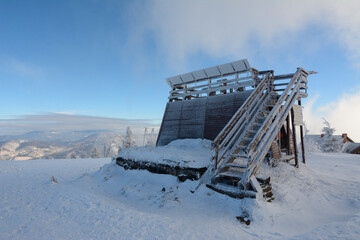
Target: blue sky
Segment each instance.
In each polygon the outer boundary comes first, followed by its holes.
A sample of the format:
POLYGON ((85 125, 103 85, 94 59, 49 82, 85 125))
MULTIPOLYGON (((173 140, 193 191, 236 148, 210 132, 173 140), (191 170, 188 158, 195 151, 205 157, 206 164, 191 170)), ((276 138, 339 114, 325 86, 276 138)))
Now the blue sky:
POLYGON ((0 130, 9 133, 16 128, 27 125, 33 118, 34 128, 39 118, 53 115, 87 116, 111 119, 142 119, 160 123, 167 100, 169 88, 165 82, 166 77, 236 60, 247 58, 252 66, 259 69, 274 69, 277 74, 295 72, 297 67, 303 67, 308 70, 316 70, 320 74, 309 76, 309 98, 305 100, 305 119, 311 132, 319 132, 324 116, 339 132, 346 132, 360 140, 360 130, 356 121, 360 116, 359 104, 360 98, 360 6, 359 1, 335 1, 331 0, 307 1, 204 1, 114 1, 86 0, 58 1, 19 1, 0 1, 0 71, 1 93, 0 130))

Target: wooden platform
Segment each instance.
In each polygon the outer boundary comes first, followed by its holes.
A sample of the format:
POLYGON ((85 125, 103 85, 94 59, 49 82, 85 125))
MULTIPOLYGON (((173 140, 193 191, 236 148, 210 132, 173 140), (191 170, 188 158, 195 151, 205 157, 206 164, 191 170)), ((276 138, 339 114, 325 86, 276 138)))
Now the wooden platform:
POLYGON ((169 164, 151 162, 149 161, 138 160, 126 159, 119 157, 116 160, 116 164, 124 168, 125 170, 129 169, 138 170, 146 170, 152 173, 161 174, 167 174, 175 176, 181 181, 190 180, 198 180, 205 172, 208 169, 204 167, 203 168, 185 167, 174 164, 171 164, 171 160, 169 160, 169 164))

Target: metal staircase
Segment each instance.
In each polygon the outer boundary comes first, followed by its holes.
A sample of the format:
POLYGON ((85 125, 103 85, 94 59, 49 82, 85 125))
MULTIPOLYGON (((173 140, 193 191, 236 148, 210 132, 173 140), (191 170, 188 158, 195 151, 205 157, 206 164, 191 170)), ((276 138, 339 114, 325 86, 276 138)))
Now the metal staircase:
POLYGON ((213 154, 211 164, 207 172, 204 176, 207 180, 207 186, 214 190, 231 196, 240 198, 245 197, 254 197, 261 192, 261 188, 255 177, 257 170, 272 146, 279 132, 296 100, 307 97, 307 77, 310 73, 299 67, 296 72, 292 74, 274 76, 273 71, 268 71, 258 72, 261 79, 252 93, 214 140, 212 146, 213 154))

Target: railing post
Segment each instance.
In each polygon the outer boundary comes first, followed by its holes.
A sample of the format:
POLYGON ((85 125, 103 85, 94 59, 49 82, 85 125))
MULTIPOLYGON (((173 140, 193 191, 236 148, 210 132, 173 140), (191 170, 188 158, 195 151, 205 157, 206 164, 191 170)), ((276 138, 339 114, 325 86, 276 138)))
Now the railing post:
POLYGON ((217 169, 218 161, 218 151, 219 153, 218 148, 216 148, 215 162, 215 169, 217 169))
POLYGON ((286 126, 287 130, 286 128, 287 134, 287 155, 290 155, 291 153, 291 142, 290 127, 290 119, 289 114, 290 116, 289 112, 286 118, 286 126))
POLYGON ((299 166, 298 163, 297 146, 296 143, 296 131, 294 119, 294 110, 295 109, 291 108, 291 120, 292 124, 293 136, 294 152, 295 160, 295 167, 299 168, 297 167, 299 166))
MULTIPOLYGON (((304 126, 300 125, 300 137, 301 141, 302 155, 302 161, 305 165, 306 160, 305 162, 305 155, 304 140, 303 127, 304 126)), ((298 103, 301 107, 301 100, 298 100, 298 103)))
POLYGON ((248 125, 249 121, 249 111, 247 106, 246 108, 246 122, 248 125))

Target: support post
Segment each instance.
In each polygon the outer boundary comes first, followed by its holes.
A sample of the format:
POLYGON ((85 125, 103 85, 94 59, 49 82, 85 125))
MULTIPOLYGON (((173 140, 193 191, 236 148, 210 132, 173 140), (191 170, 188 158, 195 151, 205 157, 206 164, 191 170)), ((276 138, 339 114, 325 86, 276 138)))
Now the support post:
POLYGON ((281 139, 281 131, 282 127, 280 127, 280 130, 278 132, 278 144, 280 151, 280 156, 281 154, 281 145, 282 147, 281 142, 282 142, 281 139))
MULTIPOLYGON (((304 139, 303 128, 303 125, 300 125, 300 134, 301 140, 302 156, 302 162, 305 164, 306 163, 305 156, 304 139)), ((298 103, 300 107, 301 105, 301 100, 298 100, 298 103)))
POLYGON ((287 134, 287 155, 290 155, 291 153, 290 140, 291 142, 290 131, 290 117, 288 113, 286 120, 287 134))
POLYGON ((217 169, 218 161, 218 153, 219 151, 216 147, 216 151, 215 164, 215 169, 217 169))
POLYGON ((292 124, 293 136, 294 152, 295 160, 295 167, 299 168, 298 167, 298 157, 297 153, 296 138, 296 132, 294 118, 294 111, 292 107, 291 112, 291 120, 292 124))

